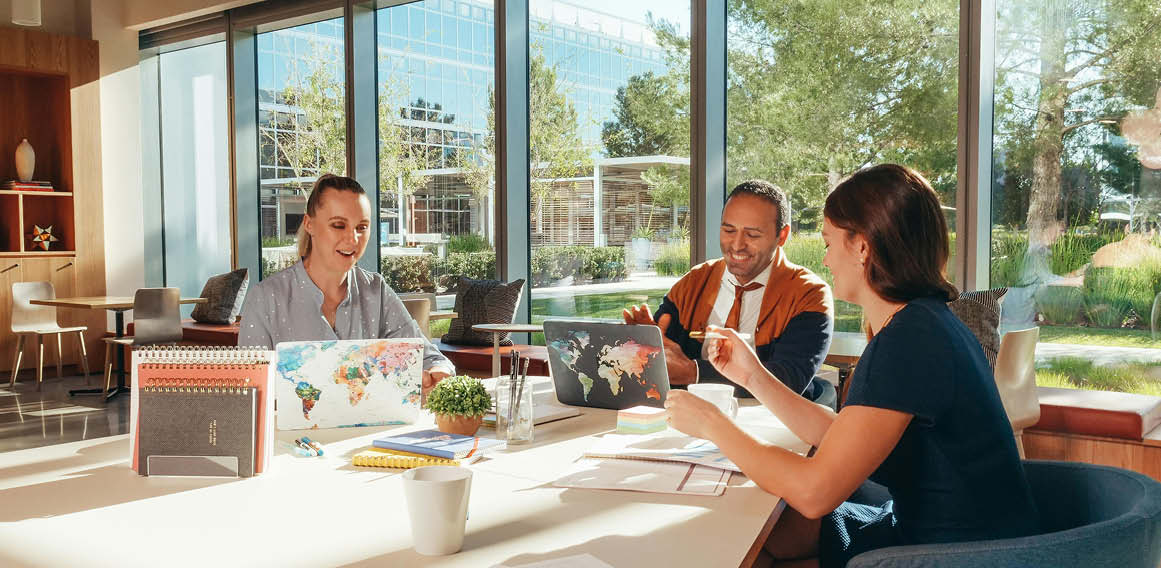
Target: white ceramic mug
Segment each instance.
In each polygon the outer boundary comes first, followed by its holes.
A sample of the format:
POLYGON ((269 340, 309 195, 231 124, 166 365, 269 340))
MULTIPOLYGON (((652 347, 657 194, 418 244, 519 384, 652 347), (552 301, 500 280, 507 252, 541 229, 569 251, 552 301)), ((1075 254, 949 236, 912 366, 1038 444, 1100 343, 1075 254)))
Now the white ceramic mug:
POLYGON ((710 402, 716 406, 725 414, 732 419, 736 418, 738 411, 738 403, 737 398, 733 397, 734 387, 726 384, 708 383, 701 383, 688 385, 687 389, 690 393, 710 402))
POLYGON ((427 466, 408 470, 402 474, 402 481, 410 519, 414 546, 417 552, 424 555, 444 555, 456 553, 462 548, 468 509, 472 472, 466 468, 455 466, 427 466))

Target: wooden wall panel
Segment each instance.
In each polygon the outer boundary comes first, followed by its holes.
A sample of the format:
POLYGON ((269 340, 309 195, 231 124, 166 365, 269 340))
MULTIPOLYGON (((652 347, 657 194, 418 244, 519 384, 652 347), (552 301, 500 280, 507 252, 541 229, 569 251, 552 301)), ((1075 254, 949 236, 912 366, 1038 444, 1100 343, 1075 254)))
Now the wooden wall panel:
POLYGON ((1140 442, 1064 434, 1052 432, 1025 431, 1024 438, 1026 456, 1030 459, 1039 459, 1065 461, 1073 461, 1118 467, 1139 472, 1161 481, 1161 446, 1140 442))

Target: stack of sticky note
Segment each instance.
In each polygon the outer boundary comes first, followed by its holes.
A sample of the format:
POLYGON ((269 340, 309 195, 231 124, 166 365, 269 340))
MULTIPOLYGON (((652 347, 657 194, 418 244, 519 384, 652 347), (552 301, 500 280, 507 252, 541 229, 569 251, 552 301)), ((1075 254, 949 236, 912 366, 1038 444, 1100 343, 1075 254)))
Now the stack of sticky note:
POLYGON ((667 429, 666 411, 661 408, 642 405, 618 411, 617 433, 643 434, 659 432, 667 429))

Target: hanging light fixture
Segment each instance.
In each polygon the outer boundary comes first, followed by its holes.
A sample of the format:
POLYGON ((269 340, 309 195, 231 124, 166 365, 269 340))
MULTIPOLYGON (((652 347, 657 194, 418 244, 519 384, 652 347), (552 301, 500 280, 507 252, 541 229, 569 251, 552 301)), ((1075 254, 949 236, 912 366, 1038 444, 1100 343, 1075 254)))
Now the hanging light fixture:
POLYGON ((11 20, 13 24, 25 26, 42 26, 42 21, 41 4, 40 0, 11 0, 11 20))

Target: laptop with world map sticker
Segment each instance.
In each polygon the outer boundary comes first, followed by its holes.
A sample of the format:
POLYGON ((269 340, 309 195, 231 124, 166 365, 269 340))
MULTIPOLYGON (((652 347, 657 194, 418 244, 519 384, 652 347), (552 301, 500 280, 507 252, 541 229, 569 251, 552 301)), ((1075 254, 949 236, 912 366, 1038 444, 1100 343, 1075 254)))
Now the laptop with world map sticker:
POLYGON ((640 405, 661 407, 669 388, 669 384, 660 329, 651 325, 629 325, 618 323, 549 319, 543 323, 550 369, 558 400, 563 404, 620 410, 640 405))
POLYGON ((277 429, 282 430, 363 426, 413 423, 420 416, 423 344, 418 339, 374 339, 285 342, 276 345, 275 390, 277 405, 277 429))

